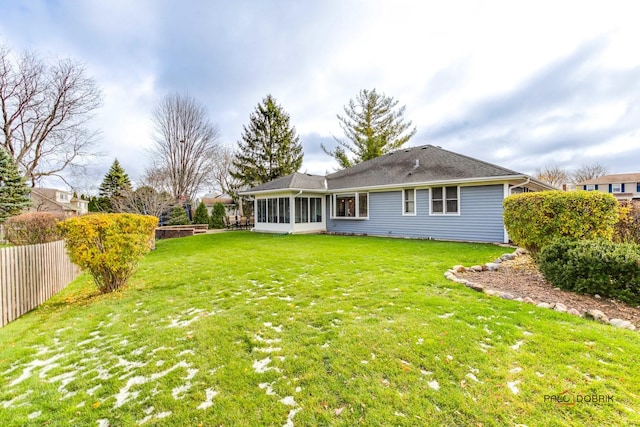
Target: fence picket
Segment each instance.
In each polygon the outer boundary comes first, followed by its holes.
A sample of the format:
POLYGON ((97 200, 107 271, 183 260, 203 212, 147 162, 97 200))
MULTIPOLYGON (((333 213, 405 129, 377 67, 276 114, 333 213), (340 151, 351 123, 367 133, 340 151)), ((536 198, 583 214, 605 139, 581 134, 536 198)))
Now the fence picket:
POLYGON ((44 244, 0 248, 0 328, 46 301, 61 290, 80 274, 80 269, 70 261, 66 252, 63 240, 44 244))

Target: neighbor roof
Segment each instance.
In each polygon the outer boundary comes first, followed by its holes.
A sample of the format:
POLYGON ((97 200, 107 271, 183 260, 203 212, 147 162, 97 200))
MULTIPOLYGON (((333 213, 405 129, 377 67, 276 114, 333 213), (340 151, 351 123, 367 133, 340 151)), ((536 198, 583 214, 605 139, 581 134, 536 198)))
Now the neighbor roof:
POLYGON ((357 188, 429 182, 434 182, 464 179, 495 177, 522 176, 521 173, 456 153, 431 145, 426 145, 417 147, 398 150, 342 170, 327 176, 327 180, 330 190, 345 188, 357 188))
POLYGON ((253 188, 249 191, 254 192, 285 189, 300 190, 326 190, 325 177, 316 175, 297 173, 291 174, 260 185, 253 188))
POLYGON ((577 184, 578 185, 606 184, 613 183, 636 183, 640 182, 640 173, 630 173, 626 174, 618 174, 606 175, 596 178, 584 181, 577 184))

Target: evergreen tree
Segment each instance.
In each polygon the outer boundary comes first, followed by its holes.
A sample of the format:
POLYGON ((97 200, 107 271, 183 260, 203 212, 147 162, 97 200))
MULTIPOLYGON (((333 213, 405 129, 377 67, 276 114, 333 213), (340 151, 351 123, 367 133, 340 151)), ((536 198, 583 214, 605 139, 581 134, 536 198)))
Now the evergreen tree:
POLYGON ((179 205, 177 205, 172 208, 169 219, 166 225, 188 225, 189 223, 188 217, 186 211, 184 207, 179 205))
POLYGON ((113 212, 118 200, 123 198, 132 188, 130 180, 128 176, 116 158, 110 169, 104 178, 102 183, 99 188, 98 208, 104 211, 113 212))
POLYGON ((214 204, 212 211, 210 225, 210 229, 220 229, 224 228, 224 222, 223 217, 225 216, 226 212, 225 208, 223 204, 218 202, 214 204))
POLYGON ((247 126, 243 126, 242 140, 238 142, 239 149, 233 162, 233 169, 230 173, 232 177, 239 180, 246 186, 255 186, 295 172, 301 167, 303 158, 302 147, 294 127, 290 126, 289 116, 271 95, 267 95, 256 107, 255 111, 250 116, 250 122, 247 126))
POLYGON ((30 190, 26 183, 24 178, 20 173, 14 160, 4 148, 0 147, 0 223, 3 223, 8 217, 19 214, 25 208, 31 206, 31 201, 29 197, 30 190))
POLYGON ((352 98, 344 108, 346 116, 336 115, 348 141, 336 139, 338 146, 333 150, 329 150, 321 144, 323 151, 337 160, 341 168, 349 167, 361 162, 375 158, 401 147, 416 133, 416 128, 410 129, 412 121, 404 122, 405 106, 395 110, 398 101, 379 93, 374 89, 370 91, 365 89, 360 91, 354 102, 352 98))
POLYGON ((201 201, 196 209, 194 219, 194 224, 209 224, 209 220, 210 220, 207 209, 204 203, 202 202, 201 201))

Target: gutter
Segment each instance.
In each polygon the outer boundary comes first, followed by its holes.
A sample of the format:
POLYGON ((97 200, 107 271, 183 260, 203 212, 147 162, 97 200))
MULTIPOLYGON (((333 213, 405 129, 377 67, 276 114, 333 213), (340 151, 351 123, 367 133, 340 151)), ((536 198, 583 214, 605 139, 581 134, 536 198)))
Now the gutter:
POLYGON ((520 184, 510 187, 509 193, 512 194, 513 194, 512 190, 515 188, 519 188, 524 186, 530 183, 531 182, 531 178, 529 176, 526 181, 520 184))

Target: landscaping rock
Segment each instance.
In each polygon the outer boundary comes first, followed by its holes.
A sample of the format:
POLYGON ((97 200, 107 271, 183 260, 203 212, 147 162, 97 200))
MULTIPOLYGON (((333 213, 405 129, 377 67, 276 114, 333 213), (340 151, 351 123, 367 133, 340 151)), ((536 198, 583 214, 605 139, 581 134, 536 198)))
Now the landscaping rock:
POLYGON ((554 304, 554 310, 560 312, 567 312, 567 307, 563 304, 558 302, 554 304))
POLYGON ((496 295, 497 291, 490 289, 486 289, 485 288, 484 293, 490 296, 492 296, 496 295))
POLYGON ((516 255, 512 253, 511 254, 507 253, 502 255, 501 256, 500 258, 504 261, 512 260, 516 258, 516 255))
POLYGON ((523 302, 524 302, 523 298, 519 297, 517 298, 515 298, 514 301, 523 302))
POLYGON ((458 278, 457 277, 453 279, 453 282, 463 284, 465 285, 469 282, 466 279, 458 278))
POLYGON ((499 265, 495 263, 488 263, 484 265, 486 266, 487 271, 495 271, 498 269, 499 265))
POLYGON ((496 296, 498 296, 504 299, 511 300, 513 300, 515 297, 511 294, 506 292, 502 292, 498 291, 500 292, 496 292, 496 296))
POLYGON ((617 319, 611 319, 609 322, 611 325, 622 328, 631 330, 635 330, 636 328, 635 327, 630 321, 616 318, 617 319))
POLYGON ((601 296, 597 294, 596 294, 593 296, 597 299, 601 299, 601 296))
POLYGON ((542 308, 552 308, 552 305, 548 303, 542 302, 538 304, 537 303, 537 307, 542 308))
POLYGON ((463 273, 467 270, 466 269, 464 266, 460 265, 457 265, 453 267, 452 266, 452 271, 456 273, 463 273))
POLYGON ((478 292, 483 292, 485 289, 483 285, 481 284, 476 283, 468 281, 467 282, 465 285, 465 286, 478 292))
POLYGON ((577 309, 573 308, 572 308, 568 310, 567 313, 578 316, 581 316, 581 314, 577 309))
POLYGON ((501 264, 502 262, 503 261, 499 258, 496 259, 492 262, 495 264, 501 264))
POLYGON ((483 271, 482 266, 478 265, 476 265, 469 267, 468 270, 475 272, 481 272, 483 271))
POLYGON ((527 255, 529 253, 526 249, 522 248, 517 248, 514 253, 516 256, 527 255))
POLYGON ((609 322, 609 320, 607 316, 601 311, 596 309, 592 309, 587 311, 584 316, 587 318, 604 322, 609 322))
POLYGON ((533 299, 529 297, 526 297, 522 300, 526 303, 532 304, 536 304, 536 303, 533 299))
POLYGON ((447 278, 449 280, 453 280, 457 277, 449 270, 444 273, 445 278, 447 278))

